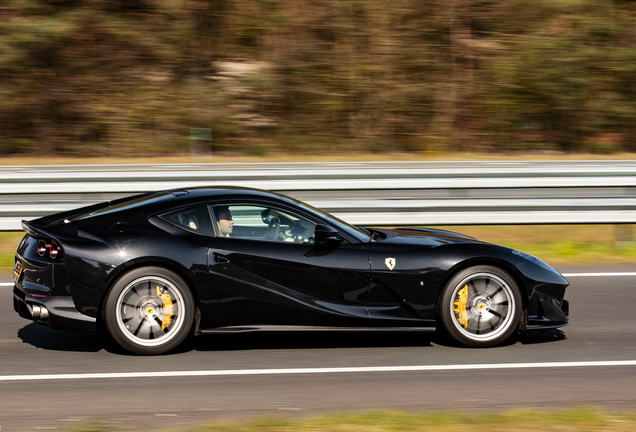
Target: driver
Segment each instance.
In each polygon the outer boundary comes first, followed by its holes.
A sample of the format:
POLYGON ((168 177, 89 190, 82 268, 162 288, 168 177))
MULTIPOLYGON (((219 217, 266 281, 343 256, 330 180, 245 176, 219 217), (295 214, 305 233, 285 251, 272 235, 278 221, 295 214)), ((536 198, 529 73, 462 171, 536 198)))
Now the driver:
POLYGON ((233 230, 233 221, 231 213, 227 206, 220 207, 215 207, 214 210, 219 236, 224 237, 229 237, 233 230))

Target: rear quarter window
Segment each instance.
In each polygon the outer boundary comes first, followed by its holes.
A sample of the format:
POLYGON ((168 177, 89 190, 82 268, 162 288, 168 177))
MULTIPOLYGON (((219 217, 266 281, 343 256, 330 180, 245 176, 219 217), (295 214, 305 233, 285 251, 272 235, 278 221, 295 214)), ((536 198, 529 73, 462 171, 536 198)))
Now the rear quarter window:
POLYGON ((207 205, 177 211, 163 216, 163 218, 178 226, 190 231, 207 235, 215 235, 212 226, 210 214, 207 205))

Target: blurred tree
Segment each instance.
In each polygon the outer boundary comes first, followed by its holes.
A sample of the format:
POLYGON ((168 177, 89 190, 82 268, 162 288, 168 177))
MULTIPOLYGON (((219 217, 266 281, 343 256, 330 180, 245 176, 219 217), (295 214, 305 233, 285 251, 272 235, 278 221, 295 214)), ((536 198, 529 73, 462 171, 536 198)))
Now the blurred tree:
POLYGON ((529 18, 527 22, 520 22, 515 26, 513 20, 508 20, 508 33, 500 35, 501 50, 499 54, 490 58, 484 72, 491 84, 484 86, 479 98, 486 108, 489 128, 505 147, 550 145, 563 150, 617 151, 629 144, 629 125, 634 117, 634 99, 630 94, 625 79, 619 79, 621 70, 631 70, 634 63, 633 32, 624 17, 612 1, 596 0, 583 0, 560 4, 533 2, 523 2, 515 7, 515 12, 529 18))
POLYGON ((633 77, 636 67, 636 4, 622 0, 569 0, 555 4, 546 0, 395 0, 392 4, 376 0, 5 0, 0 7, 0 150, 3 154, 39 151, 73 154, 155 154, 187 151, 189 127, 211 128, 216 150, 237 150, 259 154, 272 150, 301 152, 330 151, 528 150, 599 151, 636 150, 636 88, 633 77))

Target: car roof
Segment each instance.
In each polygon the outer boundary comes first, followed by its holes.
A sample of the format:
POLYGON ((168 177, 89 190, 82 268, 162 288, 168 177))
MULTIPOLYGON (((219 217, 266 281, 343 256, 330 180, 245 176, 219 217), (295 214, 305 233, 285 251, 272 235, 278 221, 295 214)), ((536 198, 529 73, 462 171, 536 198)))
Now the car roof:
POLYGON ((273 200, 284 200, 284 196, 272 192, 250 188, 229 186, 203 186, 196 187, 167 190, 136 195, 108 202, 104 202, 97 204, 51 215, 32 221, 35 225, 42 226, 58 225, 62 220, 68 220, 72 222, 90 219, 98 219, 106 215, 113 215, 117 213, 126 213, 143 209, 147 213, 159 213, 205 202, 212 199, 224 199, 257 198, 273 200))
POLYGON ((227 196, 227 195, 248 196, 257 196, 273 198, 281 198, 282 195, 269 191, 251 188, 236 186, 203 186, 199 187, 194 187, 182 189, 177 189, 165 191, 173 194, 178 195, 180 191, 186 192, 194 197, 227 196))
POLYGON ((268 191, 250 188, 229 186, 203 186, 197 187, 185 188, 166 190, 148 194, 134 196, 111 202, 109 207, 113 210, 118 211, 125 211, 134 207, 147 209, 149 212, 160 213, 175 208, 183 207, 197 204, 212 200, 223 199, 259 198, 264 199, 282 200, 284 196, 268 191))

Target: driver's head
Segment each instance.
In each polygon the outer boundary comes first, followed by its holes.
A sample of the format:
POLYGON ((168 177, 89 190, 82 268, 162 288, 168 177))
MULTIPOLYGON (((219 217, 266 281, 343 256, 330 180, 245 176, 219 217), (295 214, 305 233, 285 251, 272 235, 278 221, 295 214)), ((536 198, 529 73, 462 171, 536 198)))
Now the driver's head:
POLYGON ((233 221, 231 213, 228 207, 214 207, 215 217, 217 221, 217 226, 220 236, 227 237, 232 233, 233 229, 233 221))

